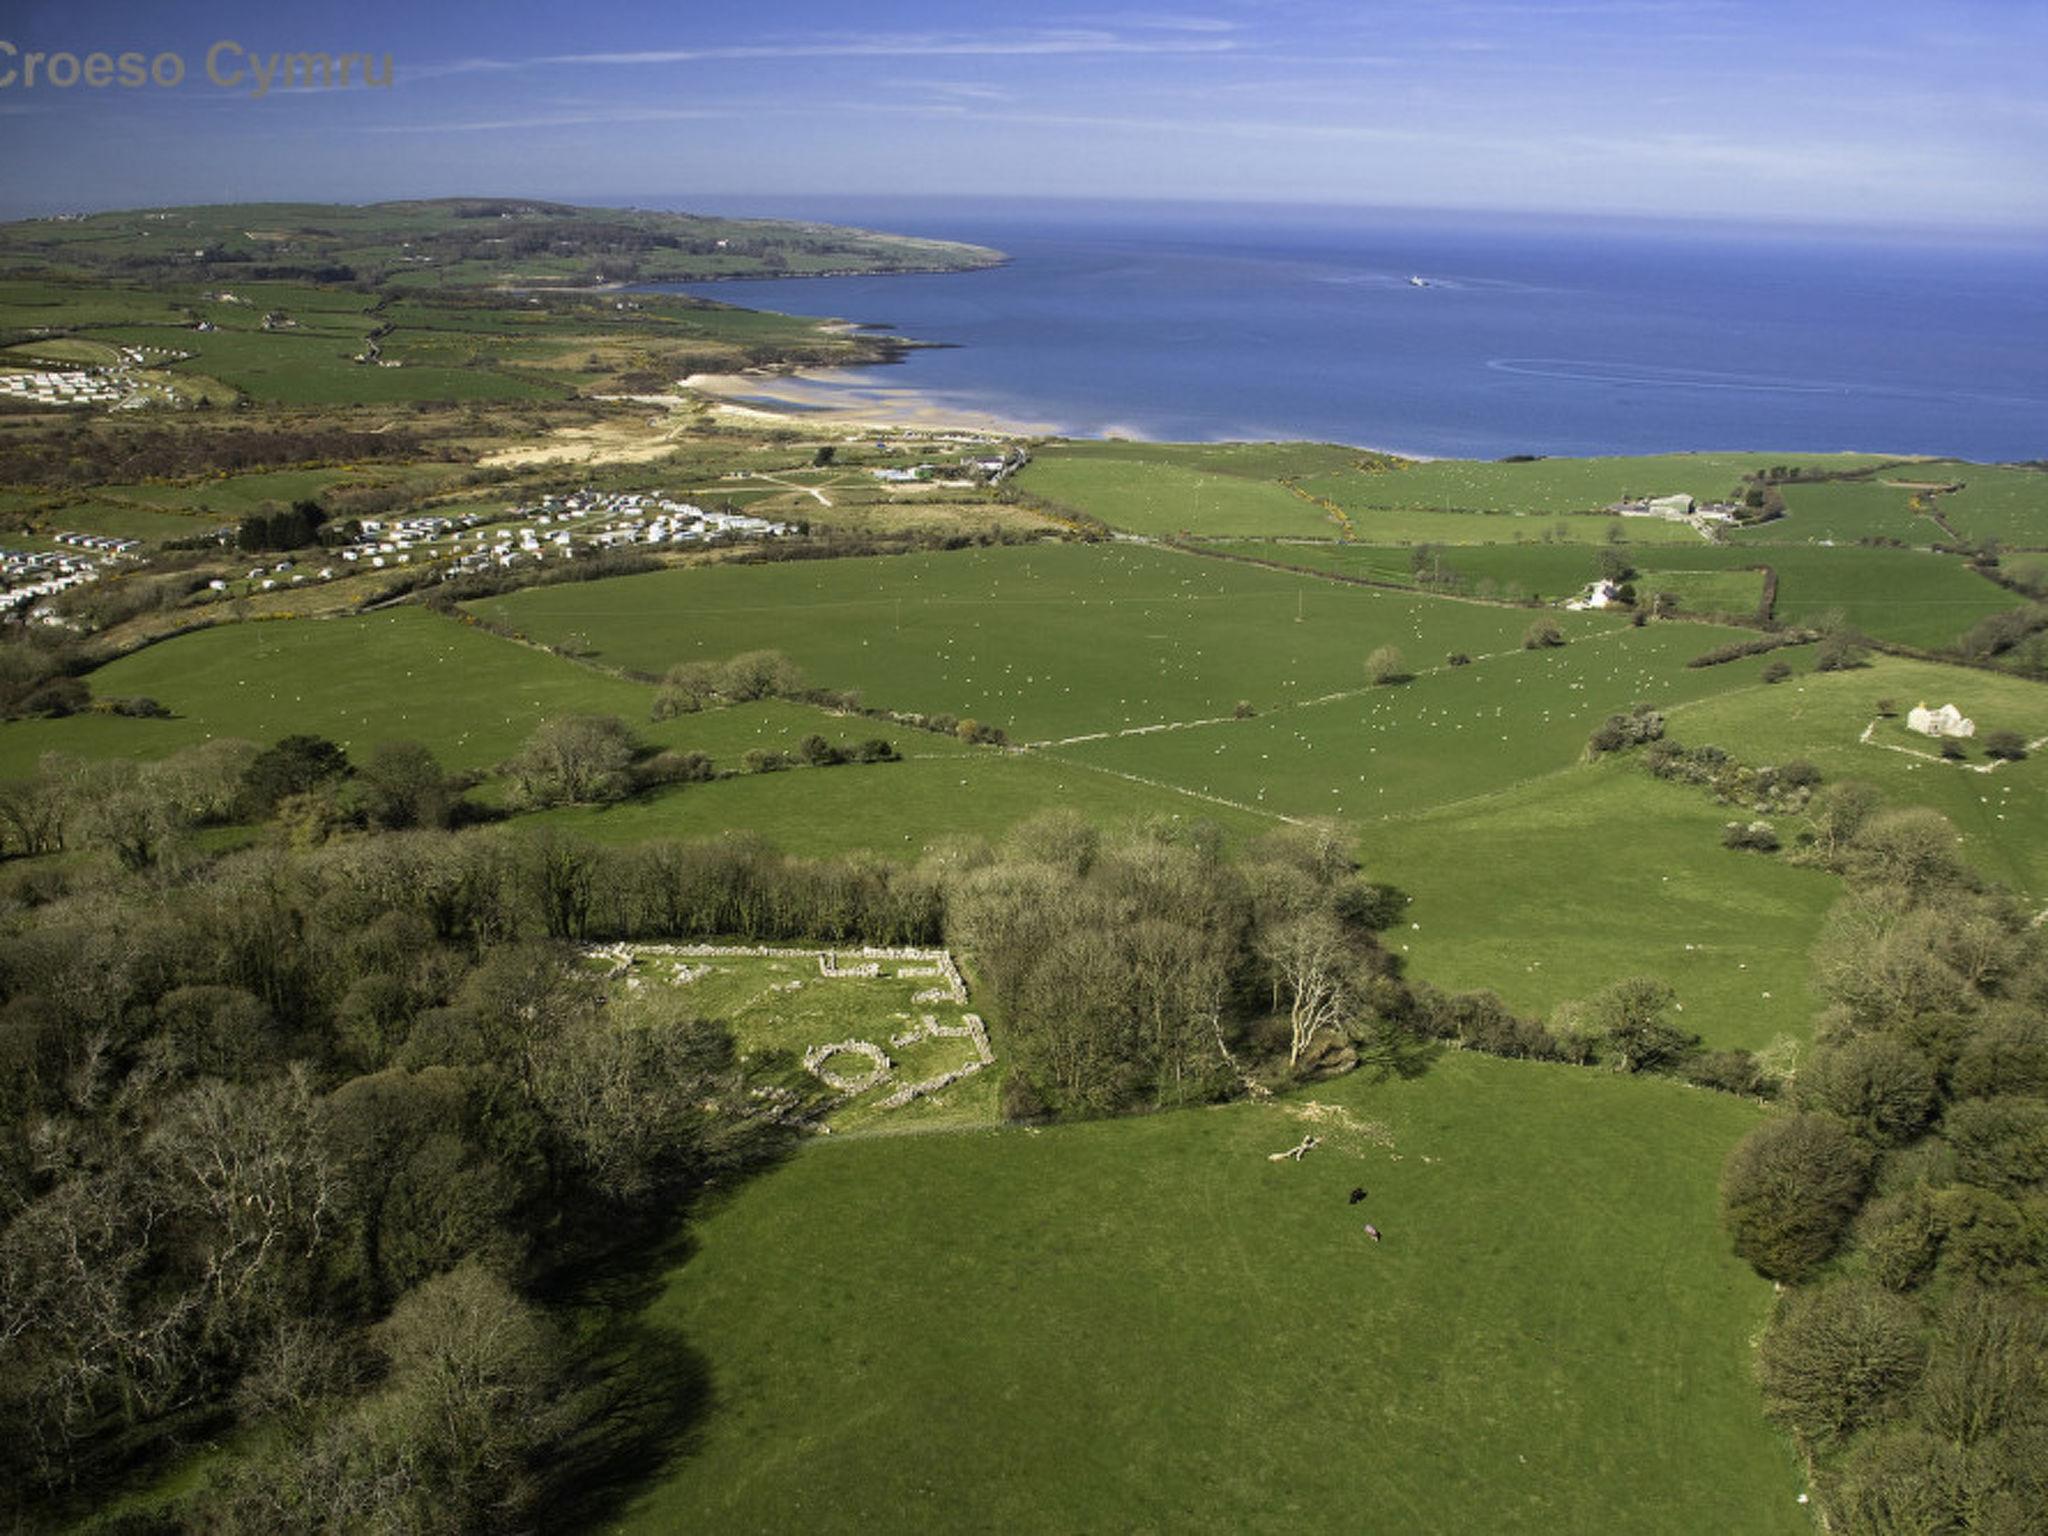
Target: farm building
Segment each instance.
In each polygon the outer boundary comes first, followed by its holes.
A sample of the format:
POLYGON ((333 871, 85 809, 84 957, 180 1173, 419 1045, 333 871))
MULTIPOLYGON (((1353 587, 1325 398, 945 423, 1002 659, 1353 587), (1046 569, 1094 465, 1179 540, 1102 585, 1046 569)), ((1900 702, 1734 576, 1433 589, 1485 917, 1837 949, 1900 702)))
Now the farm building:
POLYGON ((1951 702, 1931 711, 1923 702, 1910 711, 1907 718, 1908 727, 1914 731, 1932 737, 1966 738, 1974 735, 1976 723, 1962 715, 1951 702))
POLYGON ((1573 612, 1594 609, 1604 609, 1621 601, 1619 589, 1612 581, 1600 579, 1593 582, 1580 597, 1569 601, 1564 606, 1573 612))

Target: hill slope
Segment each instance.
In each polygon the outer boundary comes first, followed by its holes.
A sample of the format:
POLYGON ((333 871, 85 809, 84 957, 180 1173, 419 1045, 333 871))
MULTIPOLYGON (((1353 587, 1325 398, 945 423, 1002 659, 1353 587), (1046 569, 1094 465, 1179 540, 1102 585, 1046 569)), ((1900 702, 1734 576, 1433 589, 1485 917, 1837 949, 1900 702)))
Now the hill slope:
POLYGON ((0 268, 22 266, 145 279, 350 281, 397 285, 647 281, 738 277, 965 270, 997 264, 1002 253, 983 247, 812 223, 730 219, 650 210, 586 207, 524 199, 453 198, 360 205, 293 203, 211 205, 62 216, 0 224, 0 268))

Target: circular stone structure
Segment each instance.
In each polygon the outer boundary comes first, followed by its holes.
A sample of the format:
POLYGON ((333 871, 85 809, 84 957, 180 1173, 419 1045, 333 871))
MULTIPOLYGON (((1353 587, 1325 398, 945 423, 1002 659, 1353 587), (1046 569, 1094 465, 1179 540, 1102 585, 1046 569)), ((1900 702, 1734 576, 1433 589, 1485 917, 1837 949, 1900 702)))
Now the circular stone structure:
POLYGON ((881 1082, 892 1070, 892 1062, 880 1047, 865 1041, 843 1041, 831 1045, 812 1047, 805 1055, 804 1064, 807 1070, 831 1087, 845 1093, 859 1093, 881 1082), (852 1054, 865 1057, 870 1064, 868 1072, 860 1077, 847 1077, 831 1070, 826 1064, 833 1058, 842 1054, 852 1054))

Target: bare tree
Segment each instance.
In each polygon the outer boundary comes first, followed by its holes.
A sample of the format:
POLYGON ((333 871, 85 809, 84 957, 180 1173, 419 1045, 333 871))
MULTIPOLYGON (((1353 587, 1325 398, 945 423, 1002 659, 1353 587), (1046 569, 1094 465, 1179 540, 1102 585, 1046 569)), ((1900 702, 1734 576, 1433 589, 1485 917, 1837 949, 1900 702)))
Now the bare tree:
POLYGON ((1341 1032, 1351 1008, 1349 981, 1350 955, 1346 937, 1334 919, 1322 912, 1310 912, 1283 920, 1262 934, 1258 947, 1276 990, 1276 1000, 1287 1008, 1290 1027, 1289 1069, 1297 1069, 1315 1044, 1323 1037, 1341 1032))

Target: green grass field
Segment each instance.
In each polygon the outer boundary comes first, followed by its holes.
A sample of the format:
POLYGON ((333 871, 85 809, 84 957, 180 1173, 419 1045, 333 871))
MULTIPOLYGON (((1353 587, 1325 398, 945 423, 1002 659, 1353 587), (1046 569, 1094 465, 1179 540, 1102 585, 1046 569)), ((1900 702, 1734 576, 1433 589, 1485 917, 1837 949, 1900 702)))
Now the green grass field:
POLYGON ((1431 509, 1451 511, 1555 514, 1594 511, 1624 498, 1685 493, 1705 502, 1727 497, 1744 474, 1775 465, 1798 465, 1840 470, 1896 462, 1879 456, 1844 454, 1696 453, 1616 458, 1544 459, 1521 463, 1450 460, 1423 462, 1394 461, 1397 467, 1379 471, 1333 475, 1305 481, 1303 486, 1348 508, 1431 509))
MULTIPOLYGON (((1601 546, 1622 541, 1696 548, 1704 541, 1688 526, 1660 519, 1497 510, 1470 512, 1424 508, 1361 506, 1347 509, 1350 536, 1363 541, 1409 545, 1423 543, 1530 546, 1547 545, 1601 546)), ((1312 485, 1304 488, 1328 494, 1312 485)))
MULTIPOLYGON (((1874 536, 1901 540, 1923 548, 1946 538, 1938 524, 1910 507, 1913 491, 1884 482, 1892 477, 1886 472, 1868 481, 1793 483, 1780 487, 1787 507, 1785 517, 1730 531, 1731 540, 1744 544, 1818 543, 1850 544, 1861 538, 1874 536)), ((1919 479, 1919 465, 1900 471, 1907 478, 1919 479)))
MULTIPOLYGON (((1881 657, 1865 668, 1828 674, 1801 673, 1785 684, 1734 689, 1673 711, 1667 733, 1691 746, 1712 743, 1749 762, 1812 761, 1832 778, 1868 781, 1891 802, 1929 804, 1953 819, 1962 837, 1962 856, 1990 877, 2010 884, 2036 901, 2048 899, 2048 756, 2038 755, 1982 773, 1989 760, 1970 742, 1965 767, 1935 761, 1936 744, 1905 730, 1902 715, 1916 703, 1952 703, 1977 722, 1979 732, 2014 729, 2031 741, 2048 734, 2048 692, 2041 685, 1982 671, 1881 657), (1894 700, 1902 718, 1878 722, 1867 744, 1861 739, 1882 697, 1894 700)), ((1739 663, 1715 671, 1749 670, 1757 664, 1739 663)))
POLYGON ((265 471, 218 476, 174 484, 99 487, 98 494, 123 501, 134 500, 172 509, 186 509, 229 516, 241 516, 269 502, 285 505, 298 499, 317 498, 336 486, 368 484, 403 484, 425 488, 453 477, 461 471, 455 466, 436 464, 405 465, 376 462, 353 466, 265 471))
MULTIPOLYGON (((759 833, 787 851, 821 855, 870 852, 908 861, 955 837, 998 839, 1018 823, 1047 808, 1070 808, 1107 830, 1119 830, 1142 822, 1211 823, 1235 841, 1273 828, 1278 817, 1223 804, 1167 786, 1041 756, 958 747, 925 733, 870 730, 871 722, 852 722, 847 736, 893 735, 906 759, 901 763, 792 770, 676 787, 608 807, 574 807, 538 813, 525 820, 556 825, 602 842, 627 843, 653 838, 709 838, 738 827, 759 833)), ((669 727, 680 745, 693 746, 687 725, 669 727)), ((818 728, 830 736, 840 735, 830 720, 818 728)))
MULTIPOLYGON (((1761 595, 1762 573, 1706 568, 1690 554, 1705 547, 1695 540, 1692 546, 1667 544, 1592 546, 1579 542, 1433 546, 1428 569, 1441 572, 1450 591, 1489 599, 1561 601, 1584 589, 1600 572, 1600 560, 1612 549, 1639 571, 1633 583, 1645 596, 1671 590, 1681 597, 1681 613, 1753 615, 1761 595)), ((1319 541, 1247 539, 1217 542, 1214 547, 1228 552, 1302 568, 1406 585, 1419 583, 1412 547, 1319 541)), ((1765 564, 1767 553, 1753 553, 1750 564, 1765 564)))
POLYGON ((37 515, 36 521, 52 532, 81 532, 121 538, 133 538, 149 543, 205 536, 222 525, 222 518, 122 505, 110 505, 95 501, 52 508, 37 515))
POLYGON ((1450 989, 1491 988, 1516 1009, 1539 1017, 1627 976, 1650 975, 1670 983, 1684 1012, 1678 1021, 1712 1047, 1760 1049, 1783 1037, 1805 1042, 1818 1004, 1808 985, 1808 953, 1841 887, 1833 877, 1777 859, 1721 849, 1720 828, 1735 813, 1692 788, 1662 784, 1625 761, 1575 768, 1485 797, 1373 825, 1361 839, 1360 854, 1373 877, 1394 883, 1413 898, 1400 930, 1389 934, 1415 975, 1450 989))
MULTIPOLYGON (((1396 643, 1420 666, 1458 647, 1476 654, 1516 646, 1531 616, 1515 610, 1337 586, 1300 576, 1140 547, 1049 546, 964 551, 939 555, 684 570, 531 590, 473 604, 476 611, 542 641, 576 643, 606 662, 656 674, 678 661, 768 647, 790 654, 814 684, 863 690, 870 704, 967 716, 1000 725, 1019 742, 1225 715, 1243 698, 1262 708, 1362 686, 1365 656, 1382 643, 1396 643)), ((1562 614, 1567 631, 1584 636, 1615 627, 1614 619, 1562 614)))
POLYGON ((1140 461, 1257 480, 1277 480, 1344 469, 1378 457, 1349 446, 1310 442, 1163 443, 1110 438, 1098 440, 1059 440, 1035 450, 1032 472, 1060 463, 1111 464, 1140 461))
MULTIPOLYGON (((950 738, 777 699, 652 720, 653 687, 611 677, 414 607, 355 618, 277 621, 215 627, 166 641, 97 670, 90 681, 99 698, 150 696, 175 712, 170 719, 132 719, 104 713, 0 724, 0 779, 27 774, 43 751, 152 759, 217 736, 266 742, 294 730, 328 735, 358 754, 384 740, 416 740, 433 749, 450 769, 486 769, 512 753, 539 722, 564 714, 616 714, 648 745, 707 753, 720 768, 737 769, 752 748, 790 752, 810 733, 852 743, 880 736, 907 753, 943 763, 985 755, 950 738)), ((644 799, 605 813, 590 810, 562 814, 640 816, 656 801, 644 799)), ((894 766, 828 770, 854 778, 894 766)), ((806 782, 827 770, 804 770, 806 782)), ((653 824, 633 835, 655 835, 653 824)))
POLYGON ((1452 1531, 1805 1532, 1793 1453, 1757 1414, 1749 1344, 1767 1316, 1770 1289, 1727 1253, 1713 1218, 1716 1168, 1758 1113, 1747 1104, 1671 1084, 1452 1054, 1411 1082, 1359 1074, 1304 1094, 1384 1130, 1384 1138, 1338 1133, 1300 1164, 1267 1161, 1304 1130, 1285 1108, 1249 1105, 1032 1131, 826 1140, 758 1179, 693 1227, 694 1254, 671 1269, 642 1316, 638 1360, 658 1362, 664 1339, 698 1352, 712 1411, 611 1527, 624 1531, 1452 1531), (1345 1204, 1353 1183, 1372 1191, 1361 1212, 1345 1204), (1368 1216, 1386 1235, 1376 1246, 1360 1230, 1368 1216))
POLYGON ((1959 558, 1912 550, 1797 547, 1703 549, 1685 563, 1707 569, 1724 569, 1763 562, 1779 573, 1776 617, 1784 623, 1806 623, 1838 609, 1854 627, 1878 638, 1931 649, 1948 646, 1980 619, 2019 605, 2022 600, 1971 572, 1959 558))
POLYGON ((1936 461, 1912 466, 1886 478, 1937 483, 1960 483, 1961 488, 1932 499, 1944 518, 1965 539, 1992 538, 2011 548, 2048 549, 2048 471, 2036 466, 1984 465, 1952 461, 1936 461))
POLYGON ((174 366, 173 372, 215 378, 259 401, 283 405, 372 404, 418 400, 559 399, 567 390, 548 381, 493 370, 446 366, 384 368, 350 361, 363 347, 363 336, 307 330, 264 333, 251 329, 198 333, 184 328, 121 326, 103 332, 108 339, 122 343, 182 348, 196 355, 174 366))
MULTIPOLYGON (((1948 646, 1981 618, 2020 605, 2023 600, 1973 573, 1961 559, 1923 550, 1782 544, 1707 545, 1688 534, 1691 544, 1676 546, 1615 546, 1640 570, 1635 585, 1643 595, 1670 589, 1680 594, 1682 612, 1752 614, 1761 595, 1761 578, 1750 569, 1768 564, 1779 576, 1776 617, 1785 623, 1804 624, 1838 609, 1851 625, 1877 638, 1932 649, 1948 646)), ((1443 548, 1441 563, 1479 596, 1566 598, 1592 580, 1601 551, 1564 544, 1443 548)), ((1223 546, 1262 559, 1404 583, 1412 581, 1410 551, 1321 543, 1240 541, 1223 546)))
POLYGON ((1589 636, 1555 651, 1526 652, 1517 646, 1456 669, 1423 652, 1417 664, 1433 668, 1406 685, 1358 690, 1336 699, 1192 728, 1079 742, 1054 749, 1060 758, 1133 773, 1292 816, 1331 815, 1365 824, 1495 792, 1526 780, 1568 768, 1580 759, 1588 736, 1606 715, 1641 701, 1664 703, 1717 692, 1750 681, 1724 668, 1688 669, 1682 663, 1727 633, 1704 626, 1672 623, 1589 636))
MULTIPOLYGON (((1724 495, 1752 462, 1749 456, 1677 455, 1646 459, 1540 461, 1527 464, 1400 461, 1323 444, 1183 445, 1113 442, 1101 444, 1057 444, 1041 451, 1018 483, 1023 489, 1089 512, 1116 528, 1157 536, 1350 538, 1370 543, 1440 542, 1450 544, 1605 543, 1615 534, 1615 519, 1570 515, 1597 511, 1626 494, 1689 490, 1704 499, 1724 495)), ((1648 518, 1619 525, 1636 542, 1682 544, 1699 540, 1691 528, 1648 518)))
POLYGON ((1639 593, 1654 599, 1668 593, 1677 598, 1679 614, 1711 614, 1746 620, 1756 614, 1765 589, 1762 571, 1694 569, 1683 568, 1683 556, 1671 568, 1645 567, 1635 583, 1639 593))
POLYGON ((175 719, 147 720, 95 715, 0 724, 0 778, 24 775, 43 751, 67 751, 92 756, 157 757, 214 736, 266 742, 295 731, 323 734, 358 752, 384 740, 411 739, 431 747, 449 768, 484 768, 511 753, 541 720, 566 713, 614 713, 632 722, 645 722, 654 690, 615 679, 412 607, 350 619, 278 621, 207 629, 161 643, 111 663, 89 677, 99 698, 147 695, 173 710, 175 719))
POLYGON ((1017 479, 1021 490, 1085 511, 1118 529, 1156 536, 1332 536, 1340 529, 1327 512, 1275 481, 1251 478, 1236 472, 1155 460, 1043 454, 1017 479))

